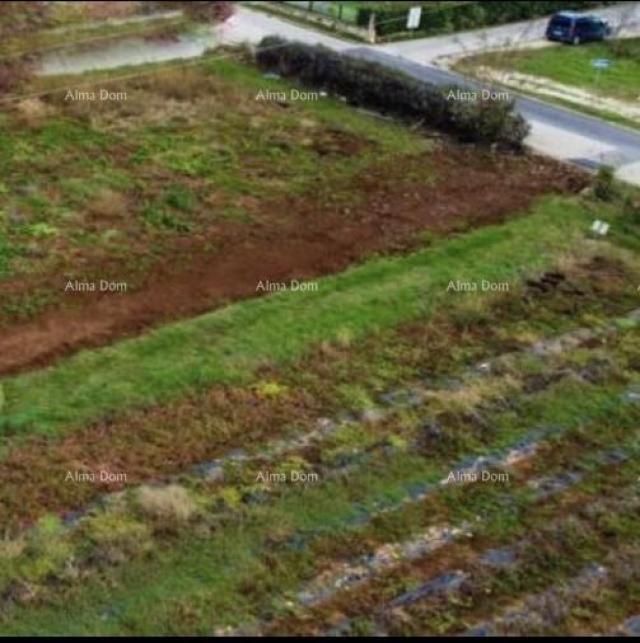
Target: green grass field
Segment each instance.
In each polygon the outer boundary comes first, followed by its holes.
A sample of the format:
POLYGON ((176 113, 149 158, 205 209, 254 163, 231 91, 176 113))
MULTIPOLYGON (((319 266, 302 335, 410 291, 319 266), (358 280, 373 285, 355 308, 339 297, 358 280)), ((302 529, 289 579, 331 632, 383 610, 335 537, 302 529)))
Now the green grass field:
MULTIPOLYGON (((48 101, 49 114, 8 113, 0 118, 0 214, 0 278, 14 270, 34 271, 43 249, 69 264, 86 245, 106 251, 114 213, 108 206, 119 197, 132 227, 121 243, 141 234, 145 252, 166 235, 197 235, 227 214, 240 238, 252 243, 250 221, 263 215, 267 194, 292 198, 283 218, 298 216, 296 206, 312 201, 304 216, 317 216, 326 200, 353 206, 349 185, 375 165, 407 163, 411 173, 399 192, 374 192, 389 214, 370 236, 404 224, 413 206, 429 223, 433 209, 453 218, 451 203, 472 198, 475 209, 507 204, 490 223, 482 216, 461 227, 411 229, 418 243, 388 247, 321 273, 314 291, 264 293, 109 339, 101 348, 75 350, 0 379, 0 633, 7 635, 408 635, 514 634, 570 636, 628 633, 640 606, 640 193, 616 182, 601 194, 573 175, 551 188, 542 178, 563 168, 493 151, 484 153, 426 139, 414 130, 330 100, 304 105, 255 102, 257 88, 291 88, 238 62, 216 61, 197 70, 153 74, 129 85, 141 101, 129 105, 63 109, 59 98, 48 101), (511 212, 512 193, 543 183, 526 208, 511 212), (416 190, 425 184, 449 194, 450 201, 428 201, 416 190), (390 197, 413 187, 417 198, 394 210, 390 197), (595 237, 589 230, 595 218, 611 224, 607 237, 595 237), (435 157, 444 176, 462 171, 464 181, 434 179, 435 157), (215 210, 207 199, 214 191, 220 197, 215 210), (470 283, 500 286, 473 290, 470 283)), ((339 236, 357 225, 341 207, 335 230, 320 232, 339 236)))
POLYGON ((467 59, 464 65, 475 65, 479 64, 545 78, 568 85, 586 89, 600 95, 636 103, 640 94, 640 39, 630 39, 583 44, 579 46, 562 45, 538 49, 490 53, 467 59), (592 66, 592 61, 605 58, 611 60, 611 66, 604 70, 599 70, 592 66))

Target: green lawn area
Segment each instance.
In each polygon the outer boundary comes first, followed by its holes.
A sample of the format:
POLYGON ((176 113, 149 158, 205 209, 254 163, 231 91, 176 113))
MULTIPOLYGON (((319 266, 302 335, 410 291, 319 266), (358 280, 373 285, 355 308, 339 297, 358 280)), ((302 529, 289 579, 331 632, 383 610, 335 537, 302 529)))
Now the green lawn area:
POLYGON ((437 311, 451 296, 446 287, 451 280, 481 280, 510 282, 551 264, 560 250, 570 251, 573 242, 582 238, 592 215, 576 199, 552 198, 541 201, 531 214, 501 225, 483 228, 457 238, 438 241, 431 247, 408 256, 373 260, 338 275, 320 279, 318 292, 299 293, 285 292, 266 298, 241 302, 188 321, 163 327, 137 339, 125 341, 100 350, 82 352, 48 369, 0 381, 5 396, 0 421, 0 434, 60 434, 110 413, 159 403, 203 389, 215 383, 245 382, 265 361, 281 363, 296 359, 312 346, 347 334, 353 338, 437 311))
POLYGON ((610 97, 630 101, 637 101, 640 96, 640 38, 590 43, 577 46, 562 45, 539 49, 490 53, 468 59, 464 65, 483 65, 547 78, 554 81, 581 88, 610 97), (612 63, 608 69, 600 71, 592 66, 593 59, 610 59, 612 63))

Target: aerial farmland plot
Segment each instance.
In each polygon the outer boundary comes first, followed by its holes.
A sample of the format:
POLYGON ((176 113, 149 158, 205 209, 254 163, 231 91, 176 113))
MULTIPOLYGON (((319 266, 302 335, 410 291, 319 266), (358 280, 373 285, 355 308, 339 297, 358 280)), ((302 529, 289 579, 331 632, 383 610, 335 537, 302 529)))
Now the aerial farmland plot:
POLYGON ((26 3, 3 3, 0 31, 8 34, 0 61, 0 635, 258 636, 637 635, 640 630, 640 190, 604 166, 596 172, 530 150, 529 125, 513 100, 447 99, 453 91, 317 43, 311 28, 295 39, 259 27, 285 24, 236 3, 26 3))

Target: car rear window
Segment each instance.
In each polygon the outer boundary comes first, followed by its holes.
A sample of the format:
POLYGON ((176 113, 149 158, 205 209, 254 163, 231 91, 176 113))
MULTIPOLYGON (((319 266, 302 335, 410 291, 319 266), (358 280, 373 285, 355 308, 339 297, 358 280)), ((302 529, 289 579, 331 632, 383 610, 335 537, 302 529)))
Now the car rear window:
POLYGON ((555 27, 562 27, 562 28, 571 26, 571 22, 570 18, 562 16, 556 16, 558 17, 553 17, 551 21, 550 26, 555 27))

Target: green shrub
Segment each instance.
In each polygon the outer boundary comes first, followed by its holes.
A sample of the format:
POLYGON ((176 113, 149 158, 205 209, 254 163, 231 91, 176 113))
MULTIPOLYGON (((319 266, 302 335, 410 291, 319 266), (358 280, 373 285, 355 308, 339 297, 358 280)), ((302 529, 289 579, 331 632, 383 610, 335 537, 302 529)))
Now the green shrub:
POLYGON ((195 205, 195 198, 192 192, 187 188, 178 184, 170 186, 165 199, 167 204, 180 210, 187 211, 193 210, 195 205))
POLYGON ((115 564, 140 554, 151 548, 150 530, 148 526, 130 517, 114 512, 109 512, 96 515, 87 520, 83 527, 83 533, 92 546, 92 557, 109 564, 115 564))
POLYGON ((604 201, 611 201, 617 196, 617 189, 613 169, 609 166, 601 166, 598 170, 594 187, 594 193, 597 198, 604 201))
POLYGON ((58 516, 48 515, 40 519, 29 534, 24 551, 24 559, 20 566, 20 575, 28 581, 41 582, 50 577, 58 577, 64 574, 65 564, 72 560, 72 547, 65 537, 64 528, 58 516))
POLYGON ((294 77, 304 84, 346 98, 350 104, 369 108, 406 120, 418 121, 427 126, 450 132, 462 141, 489 144, 496 143, 506 147, 519 149, 528 131, 528 126, 520 114, 515 113, 513 101, 498 102, 487 100, 464 101, 446 100, 450 88, 442 88, 419 81, 374 62, 356 59, 342 55, 322 46, 312 46, 296 42, 288 42, 277 37, 266 37, 259 45, 256 57, 260 66, 286 77, 294 77))
POLYGON ((180 233, 185 233, 191 231, 192 226, 189 222, 185 221, 164 206, 156 203, 147 204, 143 209, 142 216, 151 226, 158 228, 165 228, 180 233))

